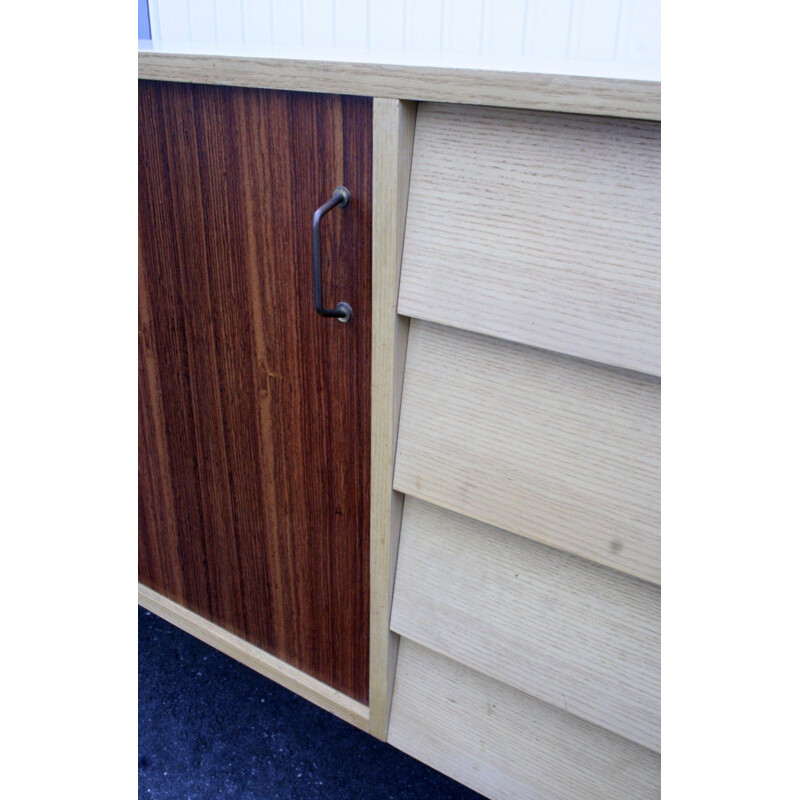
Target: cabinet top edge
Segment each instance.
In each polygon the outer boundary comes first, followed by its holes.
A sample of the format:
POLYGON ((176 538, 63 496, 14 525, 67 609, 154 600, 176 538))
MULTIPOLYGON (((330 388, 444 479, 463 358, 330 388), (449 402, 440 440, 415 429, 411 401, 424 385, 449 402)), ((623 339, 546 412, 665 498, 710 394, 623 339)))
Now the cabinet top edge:
POLYGON ((143 79, 354 95, 585 114, 660 121, 661 81, 444 67, 437 67, 240 56, 178 53, 140 50, 138 54, 138 78, 143 79))

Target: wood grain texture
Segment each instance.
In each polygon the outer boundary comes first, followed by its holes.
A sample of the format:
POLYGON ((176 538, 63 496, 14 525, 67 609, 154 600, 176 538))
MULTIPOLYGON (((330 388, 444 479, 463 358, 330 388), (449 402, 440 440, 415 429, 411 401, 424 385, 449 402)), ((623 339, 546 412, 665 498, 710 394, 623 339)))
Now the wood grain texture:
POLYGON ((419 109, 399 307, 399 313, 651 374, 660 374, 660 125, 656 123, 459 106, 421 104, 419 109))
POLYGON ((409 497, 405 503, 392 613, 392 630, 447 657, 660 753, 660 591, 656 586, 409 497))
POLYGON ((148 52, 138 53, 138 77, 158 80, 370 96, 375 97, 522 108, 641 119, 660 119, 660 82, 485 70, 289 59, 148 52))
POLYGON ((278 659, 221 627, 194 613, 139 583, 139 605, 156 614, 167 621, 277 683, 362 730, 368 730, 369 708, 278 659))
POLYGON ((655 753, 443 657, 402 638, 389 732, 389 743, 494 800, 626 800, 659 797, 660 757, 655 753))
POLYGON ((409 320, 397 315, 397 301, 414 133, 416 104, 397 100, 376 98, 373 102, 373 259, 372 386, 371 516, 370 573, 371 579, 370 732, 382 740, 386 738, 397 650, 397 637, 389 632, 389 619, 404 495, 393 490, 392 485, 409 320))
POLYGON ((394 484, 395 489, 490 524, 653 582, 660 582, 660 381, 653 377, 601 366, 517 344, 420 321, 411 320, 394 484))
POLYGON ((140 565, 140 580, 148 587, 320 681, 363 703, 368 699, 371 242, 371 100, 176 84, 140 83, 140 565), (315 209, 343 182, 353 192, 350 207, 333 211, 323 222, 324 297, 329 306, 344 298, 354 307, 354 320, 344 325, 314 313, 311 266, 311 220, 315 209))

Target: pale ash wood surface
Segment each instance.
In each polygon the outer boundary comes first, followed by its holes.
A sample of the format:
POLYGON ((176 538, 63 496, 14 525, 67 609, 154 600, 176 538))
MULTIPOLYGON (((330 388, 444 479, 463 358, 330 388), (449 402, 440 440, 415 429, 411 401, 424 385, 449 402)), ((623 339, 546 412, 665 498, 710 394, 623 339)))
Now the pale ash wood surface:
POLYGON ((491 677, 660 753, 660 591, 656 586, 412 498, 406 498, 392 612, 393 631, 491 677))
POLYGON ((396 660, 398 637, 388 630, 398 542, 403 505, 403 495, 393 490, 392 484, 408 328, 408 320, 397 315, 397 300, 414 132, 416 103, 377 98, 373 102, 373 144, 372 365, 371 396, 372 400, 370 534, 370 733, 385 740, 386 736, 396 660))
POLYGON ((419 104, 399 307, 399 313, 651 374, 660 374, 660 127, 659 123, 436 104, 419 104))
POLYGON ((660 120, 660 82, 488 70, 325 61, 312 61, 296 59, 152 52, 140 51, 138 55, 138 78, 161 80, 371 96, 376 97, 539 109, 563 112, 660 120))
POLYGON ((410 328, 394 484, 396 490, 658 584, 660 580, 660 379, 611 368, 464 331, 412 319, 410 328))
POLYGON ((659 797, 660 761, 658 754, 586 722, 402 638, 400 647, 394 700, 389 730, 389 742, 403 751, 495 800, 641 800, 659 797))
POLYGON ((266 677, 362 730, 367 731, 369 724, 369 709, 364 705, 266 652, 219 626, 192 612, 140 583, 138 595, 138 604, 189 634, 233 658, 266 677))

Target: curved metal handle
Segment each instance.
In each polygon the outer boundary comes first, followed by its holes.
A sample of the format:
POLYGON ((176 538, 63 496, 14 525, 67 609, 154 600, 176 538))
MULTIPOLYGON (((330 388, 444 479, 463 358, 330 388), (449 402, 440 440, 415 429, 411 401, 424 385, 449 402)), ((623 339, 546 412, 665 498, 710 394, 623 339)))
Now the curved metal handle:
POLYGON ((313 236, 313 266, 315 309, 318 314, 325 317, 336 317, 341 322, 348 322, 352 316, 352 308, 347 302, 340 302, 332 309, 323 308, 322 294, 321 267, 320 223, 323 216, 337 206, 345 207, 349 204, 351 196, 349 190, 343 186, 339 186, 335 190, 331 198, 316 211, 313 218, 312 232, 313 236))

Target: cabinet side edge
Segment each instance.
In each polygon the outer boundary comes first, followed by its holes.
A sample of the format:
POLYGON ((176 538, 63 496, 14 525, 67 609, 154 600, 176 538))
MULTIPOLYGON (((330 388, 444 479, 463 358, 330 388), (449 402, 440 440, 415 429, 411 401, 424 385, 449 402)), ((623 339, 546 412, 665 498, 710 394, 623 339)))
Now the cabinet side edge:
POLYGON ((370 733, 383 740, 387 738, 388 720, 397 655, 397 637, 388 630, 404 495, 392 490, 393 474, 409 321, 396 314, 416 116, 416 103, 376 97, 373 108, 373 275, 372 403, 370 564, 371 586, 370 611, 370 733))

